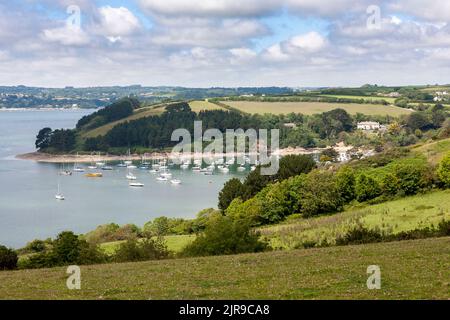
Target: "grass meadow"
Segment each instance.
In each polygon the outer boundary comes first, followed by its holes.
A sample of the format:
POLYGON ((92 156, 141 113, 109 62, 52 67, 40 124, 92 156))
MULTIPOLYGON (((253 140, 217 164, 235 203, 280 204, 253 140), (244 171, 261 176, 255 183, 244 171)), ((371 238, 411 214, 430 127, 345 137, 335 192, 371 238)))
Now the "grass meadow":
POLYGON ((64 267, 47 269, 0 272, 0 299, 216 299, 449 299, 450 262, 448 258, 450 243, 450 238, 441 238, 350 246, 266 252, 267 253, 168 260, 130 263, 81 266, 81 290, 68 290, 66 286, 67 275, 64 267), (378 265, 381 270, 381 290, 368 290, 366 284, 368 276, 366 268, 370 265, 378 265))
POLYGON ((345 109, 348 113, 352 114, 361 113, 369 115, 384 115, 399 116, 405 114, 409 114, 413 111, 395 106, 389 106, 373 104, 352 104, 336 103, 314 102, 269 102, 247 101, 225 101, 224 104, 244 112, 255 114, 263 114, 267 113, 278 114, 299 113, 307 115, 322 113, 339 108, 345 109))

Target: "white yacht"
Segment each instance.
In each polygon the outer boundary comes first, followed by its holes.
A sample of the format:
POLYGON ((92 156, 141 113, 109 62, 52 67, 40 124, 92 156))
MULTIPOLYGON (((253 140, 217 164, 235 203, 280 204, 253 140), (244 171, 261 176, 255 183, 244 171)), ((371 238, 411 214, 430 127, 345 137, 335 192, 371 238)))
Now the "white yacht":
POLYGON ((181 180, 177 179, 172 179, 171 182, 171 184, 177 185, 181 184, 181 180))
POLYGON ((129 185, 131 187, 144 187, 144 184, 139 182, 130 182, 129 185))

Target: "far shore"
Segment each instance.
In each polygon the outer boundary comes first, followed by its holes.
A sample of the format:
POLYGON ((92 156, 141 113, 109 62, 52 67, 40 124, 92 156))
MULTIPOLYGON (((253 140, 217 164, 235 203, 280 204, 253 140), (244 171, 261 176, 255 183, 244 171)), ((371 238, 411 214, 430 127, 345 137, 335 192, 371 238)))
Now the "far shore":
MULTIPOLYGON (((119 155, 98 154, 86 155, 60 154, 51 154, 39 152, 33 152, 22 154, 16 156, 17 159, 34 161, 44 163, 93 163, 101 161, 104 162, 117 162, 127 160, 135 161, 142 160, 143 156, 147 160, 166 158, 172 159, 179 158, 199 158, 222 157, 232 157, 232 155, 224 153, 223 154, 217 153, 215 155, 207 153, 199 154, 192 153, 188 155, 178 154, 167 152, 159 152, 143 154, 119 155)), ((275 154, 282 156, 294 154, 314 154, 322 151, 325 149, 317 148, 308 149, 302 148, 284 148, 286 149, 281 149, 275 154)), ((341 147, 335 147, 336 151, 343 148, 347 149, 351 149, 351 147, 341 147)), ((233 154, 238 157, 243 155, 241 154, 233 154)))

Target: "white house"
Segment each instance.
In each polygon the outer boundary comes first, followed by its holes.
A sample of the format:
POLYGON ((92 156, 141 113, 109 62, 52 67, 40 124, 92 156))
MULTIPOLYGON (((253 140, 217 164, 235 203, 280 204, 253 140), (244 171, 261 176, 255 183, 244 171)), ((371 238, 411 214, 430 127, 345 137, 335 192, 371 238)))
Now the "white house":
POLYGON ((370 121, 367 121, 363 122, 358 122, 357 124, 357 128, 363 130, 377 130, 381 129, 381 126, 379 122, 370 121))

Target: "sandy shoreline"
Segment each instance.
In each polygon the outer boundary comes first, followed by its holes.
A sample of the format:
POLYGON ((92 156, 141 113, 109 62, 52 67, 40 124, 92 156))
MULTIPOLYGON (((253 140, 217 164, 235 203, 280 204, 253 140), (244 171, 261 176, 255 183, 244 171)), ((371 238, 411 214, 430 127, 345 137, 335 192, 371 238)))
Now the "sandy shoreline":
MULTIPOLYGON (((155 153, 140 155, 136 154, 120 156, 116 155, 69 155, 65 154, 59 155, 36 152, 21 154, 16 156, 17 159, 34 161, 44 163, 93 163, 101 161, 103 162, 107 161, 116 162, 116 161, 131 160, 135 161, 142 160, 143 155, 147 161, 148 160, 166 158, 174 159, 175 158, 180 158, 181 154, 163 153, 155 153)), ((311 154, 320 152, 325 149, 316 148, 312 149, 296 148, 288 148, 284 149, 280 149, 277 153, 278 155, 283 156, 293 154, 311 154)), ((190 158, 207 158, 211 157, 211 154, 204 153, 202 155, 190 153, 190 158)), ((217 157, 227 157, 227 154, 216 154, 217 157)), ((240 153, 234 156, 241 156, 240 153)))

